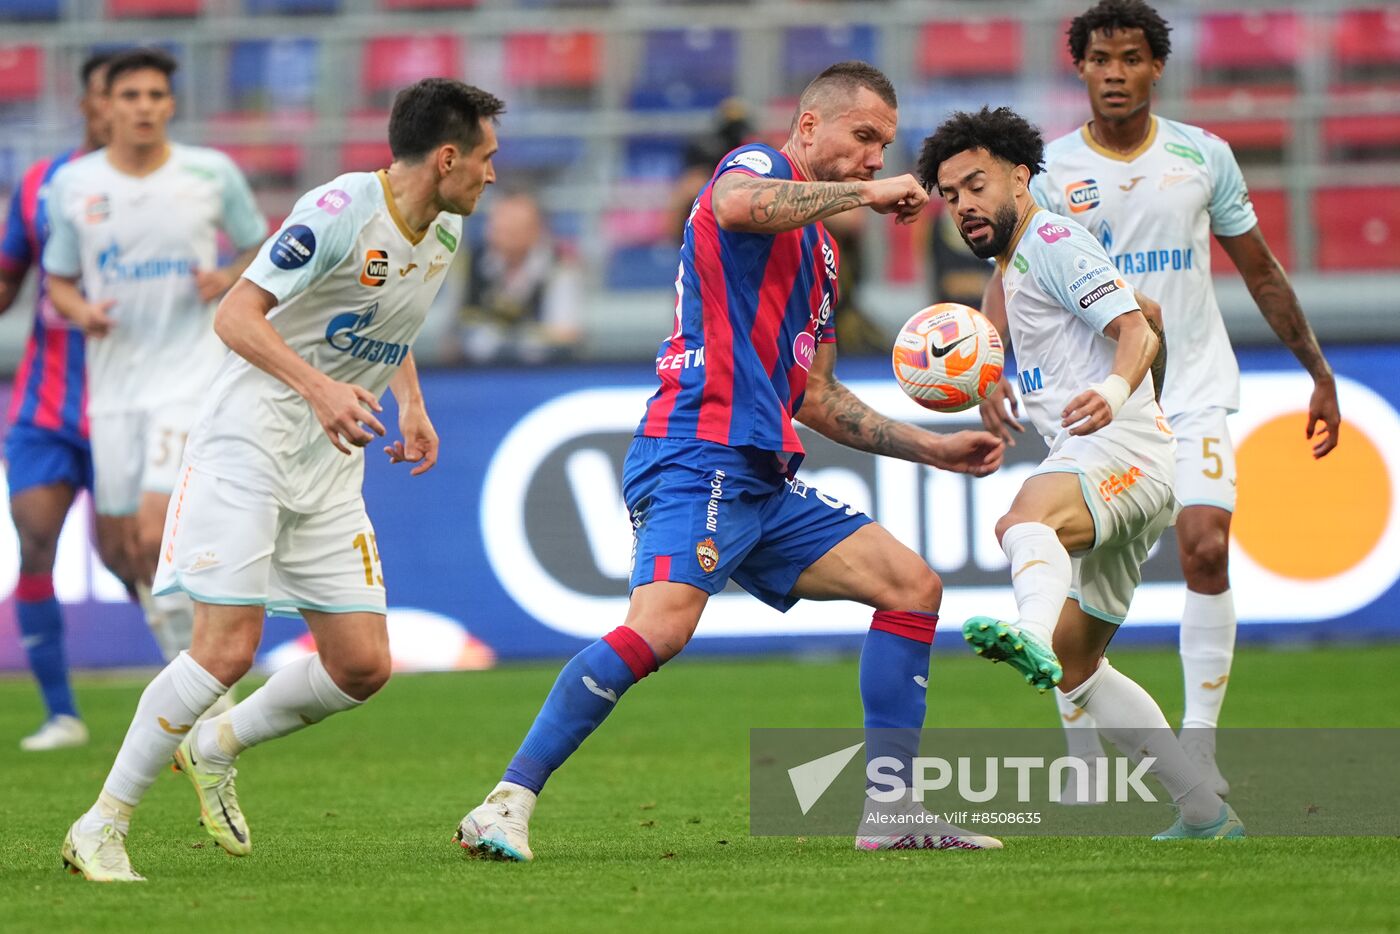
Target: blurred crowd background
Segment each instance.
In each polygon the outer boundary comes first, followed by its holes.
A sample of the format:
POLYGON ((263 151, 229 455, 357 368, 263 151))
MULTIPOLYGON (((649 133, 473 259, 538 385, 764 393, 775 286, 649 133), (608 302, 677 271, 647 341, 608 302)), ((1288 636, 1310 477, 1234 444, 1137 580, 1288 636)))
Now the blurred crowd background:
MULTIPOLYGON (((783 140, 799 89, 827 64, 852 57, 871 61, 889 73, 900 95, 900 135, 888 156, 887 172, 909 171, 921 139, 951 110, 1007 104, 1035 119, 1050 139, 1085 121, 1088 104, 1065 47, 1064 29, 1087 1, 869 0, 865 2, 546 0, 0 0, 0 202, 8 199, 26 165, 77 142, 78 64, 93 50, 154 43, 178 57, 176 140, 223 148, 248 175, 269 218, 278 223, 299 193, 341 172, 387 166, 386 113, 396 89, 427 74, 463 78, 505 98, 497 186, 469 224, 467 258, 458 263, 417 349, 420 361, 440 366, 523 365, 649 358, 670 325, 680 229, 691 201, 724 151, 749 139, 783 140)), ((1400 4, 1332 3, 1161 3, 1174 42, 1154 111, 1213 130, 1232 144, 1244 168, 1263 232, 1296 281, 1304 307, 1324 340, 1400 340, 1400 4)), ((830 224, 843 244, 844 301, 837 320, 843 354, 886 353, 900 322, 933 299, 978 304, 987 266, 969 256, 941 210, 910 228, 859 211, 830 224)), ((1245 343, 1269 333, 1218 246, 1213 265, 1231 332, 1245 343)), ((30 323, 23 299, 0 325, 0 370, 14 367, 30 323)))

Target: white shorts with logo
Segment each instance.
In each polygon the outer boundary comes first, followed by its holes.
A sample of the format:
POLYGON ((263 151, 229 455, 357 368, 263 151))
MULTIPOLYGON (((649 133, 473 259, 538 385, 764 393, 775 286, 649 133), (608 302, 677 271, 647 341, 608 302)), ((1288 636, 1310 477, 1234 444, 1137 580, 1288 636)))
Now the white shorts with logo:
POLYGON ((385 590, 375 535, 361 496, 309 515, 283 509, 270 494, 260 493, 185 465, 168 511, 153 591, 158 595, 182 590, 198 602, 217 605, 262 605, 273 615, 295 616, 302 609, 333 613, 386 613, 385 590))
POLYGON ((1092 435, 1068 438, 1055 454, 1036 469, 1035 474, 1065 472, 1077 474, 1095 526, 1095 544, 1089 552, 1071 558, 1073 575, 1070 595, 1090 615, 1117 625, 1125 620, 1134 593, 1141 580, 1141 568, 1151 548, 1174 521, 1179 507, 1170 485, 1140 472, 1139 468, 1090 441, 1092 435))
POLYGON ((178 477, 186 439, 199 413, 199 401, 171 402, 158 408, 94 415, 90 417, 90 441, 94 473, 94 499, 97 512, 102 515, 130 515, 136 513, 143 493, 171 494, 178 477))
POLYGON ((1176 496, 1183 506, 1211 505, 1233 513, 1236 503, 1236 469, 1235 454, 1226 419, 1227 413, 1224 408, 1210 407, 1170 416, 1169 422, 1177 441, 1176 496))

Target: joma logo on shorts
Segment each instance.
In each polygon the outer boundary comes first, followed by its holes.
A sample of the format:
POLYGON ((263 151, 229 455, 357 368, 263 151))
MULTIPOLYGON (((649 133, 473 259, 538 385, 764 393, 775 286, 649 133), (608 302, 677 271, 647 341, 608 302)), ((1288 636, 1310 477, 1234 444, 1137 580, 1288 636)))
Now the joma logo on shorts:
POLYGON ((1112 474, 1099 484, 1099 491, 1105 502, 1111 502, 1112 498, 1120 494, 1132 486, 1143 476, 1143 472, 1138 467, 1134 466, 1121 474, 1112 474))

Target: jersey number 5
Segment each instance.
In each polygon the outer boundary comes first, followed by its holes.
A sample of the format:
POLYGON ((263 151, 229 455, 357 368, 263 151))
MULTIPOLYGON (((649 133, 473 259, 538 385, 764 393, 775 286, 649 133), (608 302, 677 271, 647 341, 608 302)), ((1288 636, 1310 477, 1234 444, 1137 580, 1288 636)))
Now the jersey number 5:
POLYGON ((1205 477, 1212 479, 1219 479, 1223 474, 1224 468, 1222 456, 1212 450, 1212 446, 1220 443, 1221 439, 1217 437, 1202 438, 1203 459, 1214 462, 1215 466, 1203 468, 1202 472, 1205 477))

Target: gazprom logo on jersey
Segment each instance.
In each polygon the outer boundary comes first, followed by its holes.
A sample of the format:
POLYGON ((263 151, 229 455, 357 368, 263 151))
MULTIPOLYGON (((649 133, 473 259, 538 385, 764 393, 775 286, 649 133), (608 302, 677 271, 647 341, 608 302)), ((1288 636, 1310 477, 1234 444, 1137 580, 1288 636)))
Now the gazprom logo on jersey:
POLYGON ((115 243, 98 255, 98 271, 105 282, 144 281, 162 278, 192 276, 196 265, 194 260, 187 258, 157 258, 131 262, 122 261, 119 247, 115 243))
POLYGON ((1175 248, 1138 251, 1116 254, 1112 258, 1119 271, 1128 274, 1192 270, 1194 261, 1192 248, 1175 248))
POLYGON ((1066 197, 1071 213, 1079 214, 1097 207, 1100 203, 1100 194, 1097 181, 1093 179, 1086 179, 1068 184, 1065 189, 1066 197))
POLYGON ((332 318, 326 329, 326 340, 330 346, 355 358, 388 365, 400 365, 411 350, 410 345, 384 341, 367 337, 357 332, 370 326, 379 308, 379 303, 375 302, 362 311, 342 313, 332 318))
POLYGON ((306 264, 314 255, 316 248, 316 238, 314 232, 305 225, 294 225, 282 231, 269 249, 269 260, 279 268, 286 270, 296 269, 306 264))

